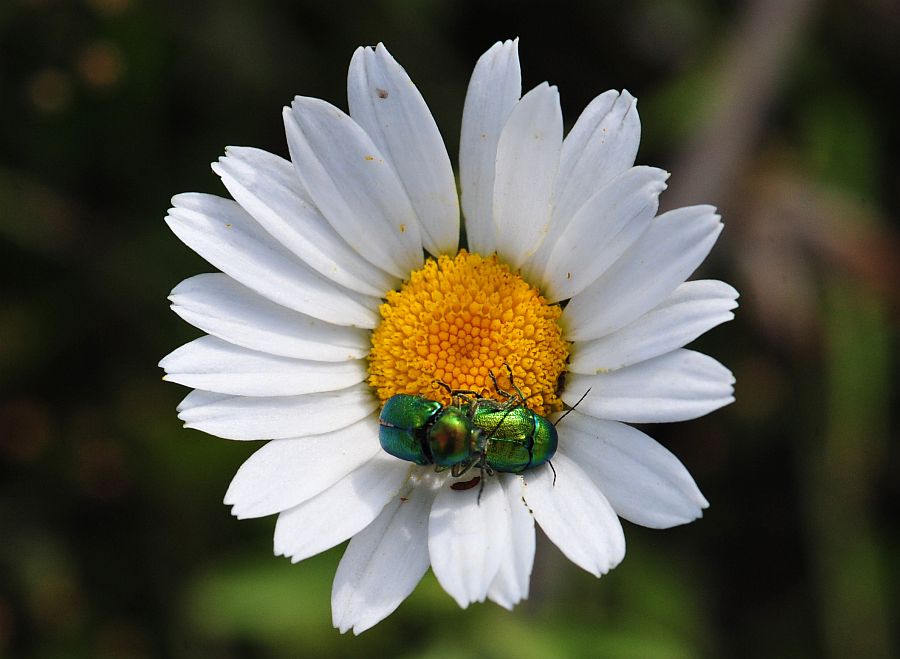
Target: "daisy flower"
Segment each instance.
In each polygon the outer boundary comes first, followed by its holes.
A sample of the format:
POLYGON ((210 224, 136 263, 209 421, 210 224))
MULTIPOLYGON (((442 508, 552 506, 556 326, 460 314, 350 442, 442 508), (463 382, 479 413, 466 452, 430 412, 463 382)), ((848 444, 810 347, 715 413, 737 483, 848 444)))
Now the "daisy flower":
POLYGON ((635 164, 640 128, 635 99, 626 92, 604 92, 589 104, 565 137, 557 88, 543 82, 523 96, 516 40, 495 44, 477 62, 468 88, 462 120, 458 187, 441 135, 419 91, 383 45, 355 51, 348 76, 349 114, 322 100, 299 96, 283 112, 290 160, 253 148, 230 148, 213 166, 233 199, 194 193, 175 195, 166 221, 177 236, 221 272, 190 277, 172 291, 173 311, 207 334, 162 359, 167 380, 194 388, 177 409, 184 426, 233 440, 269 440, 240 467, 224 498, 239 519, 276 515, 274 552, 298 562, 350 539, 336 572, 332 596, 333 622, 342 631, 363 632, 396 610, 430 567, 441 585, 461 606, 488 598, 508 609, 527 596, 535 549, 535 522, 571 561, 598 577, 617 565, 626 553, 620 517, 647 527, 664 528, 692 521, 708 504, 683 465, 664 447, 628 424, 692 420, 733 401, 733 376, 721 363, 682 346, 731 317, 738 293, 722 281, 686 281, 710 250, 722 227, 714 207, 697 205, 656 215, 667 172, 635 164), (396 458, 380 448, 379 412, 394 394, 416 394, 449 405, 448 388, 496 398, 510 383, 510 371, 530 410, 552 420, 584 398, 558 425, 558 451, 549 462, 514 474, 481 470, 481 486, 466 488, 475 479, 396 458))

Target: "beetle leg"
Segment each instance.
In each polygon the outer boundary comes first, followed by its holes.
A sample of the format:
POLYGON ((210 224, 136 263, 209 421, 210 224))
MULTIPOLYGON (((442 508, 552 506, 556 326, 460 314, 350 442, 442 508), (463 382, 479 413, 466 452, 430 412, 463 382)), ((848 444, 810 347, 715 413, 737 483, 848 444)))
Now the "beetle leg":
POLYGON ((480 505, 480 501, 485 485, 485 474, 493 476, 495 472, 487 463, 487 454, 486 452, 482 454, 479 466, 481 473, 481 482, 477 499, 477 505, 480 505))
POLYGON ((452 398, 453 392, 451 387, 445 382, 441 380, 436 379, 432 381, 432 385, 436 388, 444 389, 452 398))
POLYGON ((511 368, 508 363, 503 363, 508 373, 510 379, 510 383, 513 388, 518 395, 522 405, 526 405, 526 398, 518 386, 515 384, 513 372, 511 368))
POLYGON ((493 370, 489 370, 489 376, 493 384, 495 389, 498 394, 504 396, 508 401, 513 398, 513 395, 500 387, 497 380, 493 370))
POLYGON ((472 403, 474 398, 476 400, 480 398, 477 392, 469 390, 452 390, 453 402, 454 405, 461 408, 472 403))
POLYGON ((507 403, 510 407, 514 407, 520 405, 527 407, 527 401, 532 398, 541 395, 541 392, 535 392, 526 397, 519 387, 515 383, 515 378, 511 368, 508 363, 503 363, 509 375, 511 385, 515 391, 515 394, 509 392, 502 389, 498 386, 496 378, 492 371, 489 371, 489 375, 499 395, 503 395, 507 399, 507 403))
POLYGON ((552 464, 552 461, 548 460, 547 463, 550 467, 553 472, 553 482, 552 484, 554 488, 555 486, 557 477, 557 473, 555 469, 552 464))
POLYGON ((451 395, 455 397, 465 398, 467 399, 471 397, 480 398, 478 392, 471 390, 456 389, 454 390, 450 390, 451 395))
POLYGON ((481 456, 477 456, 467 461, 456 464, 451 467, 451 475, 454 477, 459 477, 463 475, 477 463, 480 457, 481 456))

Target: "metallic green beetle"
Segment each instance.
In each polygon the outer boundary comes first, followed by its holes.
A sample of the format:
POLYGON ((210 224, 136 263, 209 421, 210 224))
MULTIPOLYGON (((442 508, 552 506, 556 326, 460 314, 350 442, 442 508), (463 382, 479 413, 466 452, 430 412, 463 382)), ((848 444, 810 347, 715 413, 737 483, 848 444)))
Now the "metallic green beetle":
POLYGON ((421 465, 433 464, 440 469, 453 468, 471 458, 477 451, 478 431, 464 409, 453 405, 444 407, 441 403, 419 396, 398 393, 387 400, 381 412, 379 437, 382 448, 391 455, 421 465))
POLYGON ((518 404, 513 400, 501 404, 489 399, 479 399, 471 404, 472 423, 481 431, 479 435, 479 450, 483 452, 485 465, 491 470, 502 472, 520 473, 532 467, 547 463, 556 452, 558 441, 557 429, 549 420, 533 411, 523 404, 518 404))
POLYGON ((550 461, 557 449, 558 437, 555 426, 547 419, 527 408, 525 397, 512 380, 511 368, 507 367, 516 395, 500 389, 492 372, 490 375, 498 394, 507 399, 502 402, 483 397, 472 391, 453 390, 443 382, 454 403, 447 406, 420 396, 397 394, 385 403, 380 416, 380 442, 383 449, 391 455, 421 465, 434 464, 439 472, 449 467, 453 476, 460 476, 474 466, 489 474, 496 472, 519 473, 550 461))

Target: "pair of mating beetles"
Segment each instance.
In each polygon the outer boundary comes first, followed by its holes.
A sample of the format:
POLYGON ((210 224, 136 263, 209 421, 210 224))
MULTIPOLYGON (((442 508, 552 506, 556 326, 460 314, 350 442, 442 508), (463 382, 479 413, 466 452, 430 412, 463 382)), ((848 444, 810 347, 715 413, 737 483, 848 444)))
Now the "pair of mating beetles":
MULTIPOLYGON (((482 476, 496 472, 519 473, 550 461, 557 449, 558 435, 553 423, 529 409, 524 396, 513 380, 512 370, 506 366, 515 395, 500 388, 493 373, 489 374, 496 390, 505 400, 497 401, 468 390, 453 390, 444 382, 435 383, 446 389, 453 403, 447 406, 418 395, 398 394, 387 400, 380 414, 380 442, 383 449, 395 457, 421 465, 435 465, 437 472, 450 468, 453 477, 463 476, 471 467, 479 467, 482 476)), ((477 485, 482 477, 476 477, 467 482, 455 482, 452 487, 460 491, 477 485)))

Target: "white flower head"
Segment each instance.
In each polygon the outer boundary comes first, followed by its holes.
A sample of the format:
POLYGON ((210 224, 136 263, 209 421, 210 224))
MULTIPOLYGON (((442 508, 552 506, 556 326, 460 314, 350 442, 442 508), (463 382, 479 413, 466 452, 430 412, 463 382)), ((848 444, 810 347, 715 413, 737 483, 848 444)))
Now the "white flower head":
POLYGON ((176 195, 166 221, 179 238, 222 272, 187 278, 170 294, 175 313, 208 334, 174 351, 160 362, 169 380, 194 388, 177 409, 186 426, 235 440, 269 440, 240 467, 224 499, 239 519, 277 514, 275 553, 300 561, 350 539, 332 586, 333 622, 342 631, 364 632, 394 611, 431 567, 443 588, 462 606, 488 598, 508 609, 527 596, 535 549, 535 521, 569 559, 597 577, 616 566, 626 553, 620 517, 656 529, 691 522, 708 505, 686 469, 668 450, 629 424, 694 419, 733 401, 733 375, 717 361, 682 346, 731 317, 738 293, 721 281, 685 281, 708 254, 722 227, 714 207, 694 206, 656 215, 667 172, 634 164, 640 129, 635 99, 626 92, 606 91, 589 104, 565 138, 557 88, 543 83, 522 96, 517 41, 495 44, 478 60, 468 89, 462 121, 459 197, 448 152, 421 94, 383 45, 355 51, 348 79, 349 115, 321 100, 298 96, 284 114, 290 161, 253 148, 230 148, 213 167, 234 200, 203 194, 176 195), (381 407, 398 394, 423 396, 473 422, 485 411, 526 418, 501 443, 499 426, 465 426, 465 460, 436 469, 434 415, 399 430, 413 456, 404 460, 386 452, 399 419, 381 407), (577 405, 558 425, 556 454, 535 439, 538 425, 577 405))

